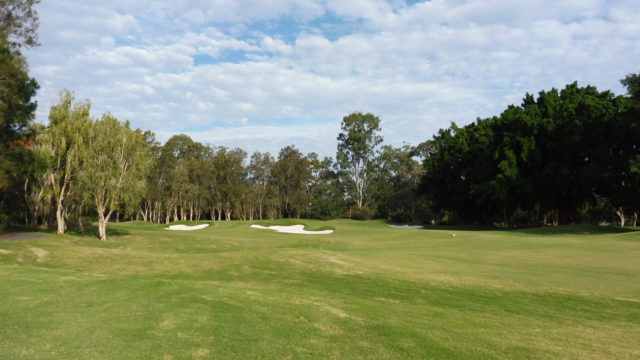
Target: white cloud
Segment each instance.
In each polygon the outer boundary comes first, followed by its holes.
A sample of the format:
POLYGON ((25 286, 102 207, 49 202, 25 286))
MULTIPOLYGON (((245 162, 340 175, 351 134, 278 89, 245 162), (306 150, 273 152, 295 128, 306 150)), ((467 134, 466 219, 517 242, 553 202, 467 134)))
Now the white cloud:
POLYGON ((93 100, 95 115, 107 111, 140 127, 153 130, 164 138, 184 131, 198 140, 257 149, 274 149, 293 143, 327 154, 333 154, 341 117, 352 111, 371 111, 382 118, 385 138, 395 144, 424 141, 451 121, 465 123, 498 113, 511 103, 519 103, 524 93, 559 87, 574 80, 621 92, 618 80, 628 73, 639 71, 636 60, 640 57, 640 3, 633 1, 556 1, 436 0, 409 5, 399 0, 390 1, 372 0, 342 1, 326 0, 212 1, 148 2, 116 0, 108 3, 65 1, 43 3, 40 8, 42 46, 27 53, 32 72, 42 86, 39 95, 38 121, 45 121, 49 107, 63 88, 75 90, 80 98, 93 100), (325 29, 312 21, 329 14, 321 23, 335 23, 325 29), (345 33, 324 34, 330 28, 344 29, 345 33), (210 60, 197 62, 196 57, 207 55, 210 60))

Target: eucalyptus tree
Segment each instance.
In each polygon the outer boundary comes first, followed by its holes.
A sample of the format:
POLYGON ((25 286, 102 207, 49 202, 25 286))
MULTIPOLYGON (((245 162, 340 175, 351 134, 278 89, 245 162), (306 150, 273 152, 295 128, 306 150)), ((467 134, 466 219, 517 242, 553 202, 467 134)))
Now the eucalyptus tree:
POLYGON ((307 188, 308 195, 310 202, 308 212, 309 217, 314 218, 325 219, 325 220, 342 216, 346 213, 346 207, 343 188, 338 171, 335 167, 335 161, 330 157, 326 156, 320 159, 316 153, 310 153, 306 156, 309 160, 311 175, 307 188))
POLYGON ((239 148, 231 149, 224 147, 218 147, 212 158, 212 162, 214 171, 209 181, 213 207, 217 213, 218 220, 222 219, 223 213, 226 221, 230 221, 234 213, 241 217, 246 216, 246 209, 243 208, 243 198, 246 193, 247 186, 246 181, 247 172, 244 166, 244 162, 247 155, 245 151, 239 148))
POLYGON ((206 195, 205 173, 202 166, 210 153, 210 148, 194 141, 186 135, 174 135, 158 151, 156 163, 152 171, 154 183, 149 187, 162 206, 165 217, 165 222, 169 222, 172 216, 174 220, 183 220, 199 218, 206 203, 203 199, 206 195))
POLYGON ((248 181, 250 189, 249 200, 251 202, 253 211, 250 212, 250 220, 253 220, 253 214, 257 215, 258 219, 262 220, 265 213, 265 206, 267 206, 269 193, 271 191, 273 166, 275 161, 273 157, 267 152, 266 153, 254 152, 250 158, 250 162, 247 168, 248 181))
POLYGON ((41 0, 2 0, 0 8, 0 38, 7 42, 9 46, 15 49, 19 48, 23 46, 32 47, 38 45, 38 38, 37 29, 39 25, 38 15, 35 7, 41 0))
POLYGON ((273 166, 273 173, 274 179, 277 189, 281 217, 299 217, 307 209, 309 202, 307 191, 307 185, 311 177, 311 172, 309 159, 305 156, 294 146, 290 144, 279 151, 278 159, 273 166))
POLYGON ((87 154, 82 169, 82 180, 83 186, 92 197, 98 214, 99 236, 103 242, 107 239, 106 227, 114 211, 123 205, 130 203, 137 204, 143 195, 148 165, 149 149, 142 131, 130 129, 128 122, 122 123, 110 114, 106 114, 99 120, 94 122, 90 128, 87 139, 87 154))
POLYGON ((34 148, 45 162, 46 169, 43 180, 55 203, 55 209, 58 234, 64 234, 66 227, 65 218, 68 214, 70 202, 70 195, 77 183, 80 168, 85 156, 86 142, 88 131, 91 125, 89 101, 76 102, 73 93, 66 91, 62 91, 59 103, 51 107, 49 117, 49 126, 36 139, 34 148))
POLYGON ((417 193, 423 169, 421 163, 416 158, 420 156, 418 148, 406 144, 398 148, 388 145, 383 147, 378 160, 378 170, 374 184, 376 196, 376 207, 378 215, 389 220, 400 222, 407 222, 420 221, 419 214, 420 204, 423 200, 417 193))
POLYGON ((338 165, 345 180, 348 185, 348 194, 359 208, 363 207, 366 203, 368 196, 368 192, 375 168, 374 160, 379 152, 378 146, 382 143, 383 139, 380 133, 380 119, 374 115, 370 113, 365 114, 357 112, 344 117, 341 124, 341 133, 337 136, 338 144, 338 148, 336 159, 338 165))

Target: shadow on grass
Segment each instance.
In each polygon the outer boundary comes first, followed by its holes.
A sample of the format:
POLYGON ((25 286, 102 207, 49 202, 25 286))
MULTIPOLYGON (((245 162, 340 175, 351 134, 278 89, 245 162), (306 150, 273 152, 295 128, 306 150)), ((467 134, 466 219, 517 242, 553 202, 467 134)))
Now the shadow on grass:
MULTIPOLYGON (((98 227, 96 223, 89 223, 83 224, 84 228, 83 232, 76 226, 75 226, 67 230, 67 233, 70 234, 80 236, 91 236, 99 239, 99 234, 98 227)), ((118 228, 114 228, 110 222, 107 226, 107 237, 116 236, 121 236, 130 234, 129 231, 122 229, 118 228)))
POLYGON ((542 226, 526 228, 510 228, 457 225, 425 225, 423 229, 428 230, 446 230, 469 231, 501 231, 537 235, 579 235, 602 234, 615 234, 640 232, 640 227, 636 228, 627 227, 623 228, 612 226, 590 225, 584 225, 542 226))

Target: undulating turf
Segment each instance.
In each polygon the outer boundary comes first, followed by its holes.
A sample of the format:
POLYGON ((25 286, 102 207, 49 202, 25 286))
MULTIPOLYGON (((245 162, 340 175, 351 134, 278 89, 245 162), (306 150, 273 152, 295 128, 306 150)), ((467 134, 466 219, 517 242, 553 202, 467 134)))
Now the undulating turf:
POLYGON ((640 359, 640 233, 593 227, 568 227, 529 229, 515 231, 442 228, 420 230, 389 228, 384 222, 326 221, 284 221, 306 224, 310 229, 335 228, 333 235, 296 235, 249 228, 250 222, 216 222, 204 230, 188 232, 164 230, 165 225, 138 223, 112 224, 109 241, 103 243, 93 237, 72 235, 20 241, 0 241, 0 359, 529 359, 640 359))

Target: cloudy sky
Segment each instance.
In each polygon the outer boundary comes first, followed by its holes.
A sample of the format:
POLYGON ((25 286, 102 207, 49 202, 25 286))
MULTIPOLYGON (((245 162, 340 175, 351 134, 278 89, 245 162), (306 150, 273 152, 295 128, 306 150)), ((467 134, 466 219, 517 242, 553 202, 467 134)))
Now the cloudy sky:
POLYGON ((37 122, 47 122, 48 111, 62 89, 74 90, 78 99, 90 99, 95 117, 107 111, 139 128, 153 130, 162 141, 182 132, 203 143, 273 152, 290 143, 307 152, 334 155, 341 118, 354 111, 371 112, 382 119, 384 142, 395 145, 423 142, 452 121, 463 124, 498 113, 510 104, 519 103, 526 92, 534 93, 573 82, 624 93, 618 81, 629 73, 640 73, 640 0, 438 0, 426 1, 384 0, 187 0, 161 1, 115 0, 43 0, 39 6, 41 46, 27 52, 31 72, 41 85, 37 122))

